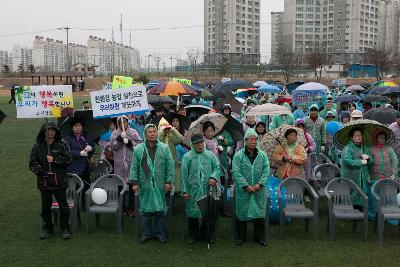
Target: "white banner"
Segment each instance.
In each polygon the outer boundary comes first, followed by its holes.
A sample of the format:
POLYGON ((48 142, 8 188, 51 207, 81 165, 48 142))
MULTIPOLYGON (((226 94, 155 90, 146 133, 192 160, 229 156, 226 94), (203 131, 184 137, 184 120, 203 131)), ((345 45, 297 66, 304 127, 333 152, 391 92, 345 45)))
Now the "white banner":
POLYGON ((19 87, 16 92, 16 100, 17 118, 52 118, 73 116, 73 102, 72 85, 54 85, 52 86, 29 86, 19 87))
POLYGON ((135 114, 142 114, 148 110, 148 106, 146 90, 145 86, 133 86, 126 88, 121 88, 117 90, 106 90, 90 92, 92 108, 93 110, 93 117, 95 118, 114 117, 122 115, 135 114))

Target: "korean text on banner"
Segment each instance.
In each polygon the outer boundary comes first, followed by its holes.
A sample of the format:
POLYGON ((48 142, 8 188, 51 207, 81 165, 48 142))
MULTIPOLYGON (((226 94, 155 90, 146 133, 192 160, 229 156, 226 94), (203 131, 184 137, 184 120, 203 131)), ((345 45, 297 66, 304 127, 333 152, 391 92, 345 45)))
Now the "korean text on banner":
POLYGON ((111 90, 112 88, 112 83, 110 82, 103 82, 102 89, 105 90, 111 90))
POLYGON ((327 94, 326 90, 303 90, 299 91, 295 90, 292 93, 292 101, 294 105, 299 106, 307 106, 311 104, 318 104, 320 107, 326 104, 327 100, 327 94))
POLYGON ((118 76, 114 76, 113 79, 112 85, 112 89, 125 88, 132 86, 133 80, 133 78, 132 77, 118 76))
POLYGON ((17 118, 52 118, 73 116, 73 102, 72 85, 55 85, 53 86, 26 86, 18 88, 16 94, 17 100, 16 104, 17 114, 17 118))
POLYGON ((90 92, 92 106, 93 112, 93 117, 95 118, 114 117, 122 115, 135 114, 139 114, 144 112, 148 110, 148 106, 146 90, 145 86, 133 86, 126 88, 122 88, 118 90, 108 90, 96 91, 90 92))
POLYGON ((183 83, 187 84, 191 86, 192 82, 191 80, 187 79, 172 78, 172 81, 177 82, 183 83))

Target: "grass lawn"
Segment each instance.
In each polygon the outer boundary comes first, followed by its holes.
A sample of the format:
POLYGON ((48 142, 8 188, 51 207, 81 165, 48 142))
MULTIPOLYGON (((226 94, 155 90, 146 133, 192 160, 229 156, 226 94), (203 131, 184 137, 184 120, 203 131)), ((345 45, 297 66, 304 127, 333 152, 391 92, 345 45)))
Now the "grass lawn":
MULTIPOLYGON (((8 116, 0 126, 0 175, 2 183, 0 197, 0 266, 44 266, 48 264, 56 266, 123 266, 149 266, 153 265, 166 266, 312 266, 358 266, 365 265, 374 266, 397 265, 400 247, 399 236, 396 227, 387 225, 385 233, 385 245, 379 245, 370 225, 369 240, 367 244, 362 241, 361 223, 356 234, 351 233, 351 223, 337 223, 335 242, 328 242, 326 228, 327 216, 326 201, 322 201, 320 211, 320 222, 319 237, 317 241, 313 240, 312 223, 309 234, 304 233, 304 222, 298 220, 287 226, 285 240, 279 241, 279 228, 276 224, 271 226, 271 240, 268 247, 263 247, 251 242, 246 243, 241 247, 235 247, 230 238, 230 218, 224 218, 220 221, 219 239, 209 252, 205 243, 198 243, 190 247, 182 238, 181 232, 184 227, 182 213, 182 209, 178 209, 172 220, 172 240, 164 246, 153 240, 141 246, 134 236, 133 219, 125 216, 122 236, 117 236, 114 218, 110 216, 103 216, 99 227, 95 226, 93 217, 89 236, 85 236, 83 228, 69 241, 62 240, 59 234, 48 240, 39 240, 40 224, 40 194, 36 187, 36 177, 28 170, 28 157, 42 120, 16 119, 15 106, 7 103, 8 97, 0 97, 0 108, 8 116)), ((81 103, 82 99, 74 103, 81 103)))

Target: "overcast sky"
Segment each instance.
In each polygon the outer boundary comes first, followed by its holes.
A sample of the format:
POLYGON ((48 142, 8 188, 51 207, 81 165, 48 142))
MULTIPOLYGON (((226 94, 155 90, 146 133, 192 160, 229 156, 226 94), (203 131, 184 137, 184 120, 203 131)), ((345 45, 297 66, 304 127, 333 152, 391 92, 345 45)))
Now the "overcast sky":
MULTIPOLYGON (((124 29, 132 28, 132 45, 140 50, 143 59, 146 54, 158 54, 166 60, 171 55, 185 60, 185 53, 191 48, 197 48, 203 50, 203 7, 204 0, 72 0, 1 0, 0 27, 0 50, 10 50, 14 44, 21 44, 31 47, 35 34, 66 41, 66 34, 55 29, 66 25, 77 29, 70 30, 70 41, 85 45, 90 34, 110 40, 112 35, 109 29, 114 28, 116 41, 120 41, 119 27, 120 13, 123 13, 123 25, 124 29), (181 26, 198 26, 193 28, 179 29, 139 30, 140 29, 178 27, 181 26), (91 30, 77 30, 82 28, 91 30), (91 29, 104 29, 98 31, 91 29)), ((261 44, 262 62, 268 59, 270 55, 270 11, 283 11, 283 0, 261 0, 261 44)), ((129 29, 123 32, 124 44, 129 44, 129 29)), ((169 66, 169 60, 165 63, 169 66)))

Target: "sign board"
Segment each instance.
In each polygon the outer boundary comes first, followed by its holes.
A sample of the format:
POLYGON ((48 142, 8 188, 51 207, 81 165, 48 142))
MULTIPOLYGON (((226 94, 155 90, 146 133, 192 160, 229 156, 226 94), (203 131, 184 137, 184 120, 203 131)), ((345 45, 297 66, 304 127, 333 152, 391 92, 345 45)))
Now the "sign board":
POLYGON ((73 102, 72 85, 55 85, 53 86, 29 86, 19 87, 16 92, 16 100, 17 118, 53 118, 73 116, 73 102))
POLYGON ((191 86, 192 85, 192 81, 188 79, 182 79, 176 78, 172 78, 172 81, 177 82, 183 83, 187 84, 191 86))
POLYGON ((118 76, 114 76, 113 79, 112 85, 112 89, 125 88, 132 86, 133 80, 133 78, 132 77, 118 76))
POLYGON ((145 86, 133 86, 126 88, 122 88, 118 90, 108 90, 96 91, 90 92, 90 94, 93 112, 93 117, 96 118, 114 117, 122 115, 135 114, 142 114, 148 110, 148 106, 146 90, 145 86))
POLYGON ((313 104, 317 104, 321 107, 326 104, 327 100, 327 91, 325 90, 303 90, 297 91, 299 90, 293 90, 292 93, 292 101, 295 106, 307 106, 313 104))
POLYGON ((332 83, 333 86, 342 86, 344 85, 345 87, 347 80, 345 79, 336 79, 338 80, 333 80, 332 83))

